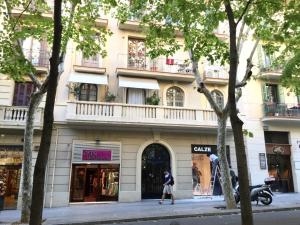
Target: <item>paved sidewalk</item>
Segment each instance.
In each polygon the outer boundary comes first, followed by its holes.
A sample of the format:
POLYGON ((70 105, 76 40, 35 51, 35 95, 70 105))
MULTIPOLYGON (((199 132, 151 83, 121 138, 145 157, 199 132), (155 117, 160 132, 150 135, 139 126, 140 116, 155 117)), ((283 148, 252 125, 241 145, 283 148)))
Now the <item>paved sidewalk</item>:
MULTIPOLYGON (((127 221, 144 220, 164 218, 176 218, 198 216, 207 216, 231 214, 240 212, 239 209, 233 210, 224 210, 225 204, 222 197, 216 197, 210 198, 206 197, 202 197, 198 199, 191 199, 177 200, 175 205, 171 205, 170 201, 166 200, 163 205, 159 205, 157 200, 145 200, 141 202, 131 203, 111 203, 70 205, 69 207, 51 208, 44 209, 44 217, 46 220, 44 224, 69 224, 67 225, 76 224, 80 225, 89 224, 98 224, 108 222, 127 221)), ((300 194, 296 193, 291 193, 289 194, 274 194, 273 203, 269 206, 257 205, 253 202, 253 212, 278 211, 300 209, 300 194)), ((0 212, 0 224, 12 224, 20 219, 20 210, 7 210, 0 212)))

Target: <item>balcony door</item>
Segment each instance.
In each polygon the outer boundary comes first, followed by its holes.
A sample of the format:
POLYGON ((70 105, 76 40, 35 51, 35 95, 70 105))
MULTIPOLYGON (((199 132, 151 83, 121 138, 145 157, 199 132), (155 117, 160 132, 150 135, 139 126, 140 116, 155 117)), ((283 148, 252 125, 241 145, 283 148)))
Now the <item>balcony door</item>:
POLYGON ((97 96, 98 90, 97 85, 93 84, 89 84, 85 83, 80 85, 80 89, 79 100, 82 101, 97 101, 97 96))
POLYGON ((146 67, 146 52, 145 41, 141 39, 129 38, 128 41, 128 67, 138 69, 145 69, 146 67))
POLYGON ((28 106, 29 104, 30 97, 34 89, 34 87, 33 83, 29 82, 26 82, 22 83, 16 82, 15 85, 14 93, 13 104, 15 106, 28 106))
POLYGON ((130 104, 137 104, 144 105, 145 103, 145 91, 144 89, 132 88, 128 88, 127 91, 127 103, 130 104))
POLYGON ((45 41, 40 41, 35 39, 29 38, 28 38, 23 41, 23 49, 25 57, 35 66, 47 67, 49 64, 49 55, 47 51, 47 42, 45 41))

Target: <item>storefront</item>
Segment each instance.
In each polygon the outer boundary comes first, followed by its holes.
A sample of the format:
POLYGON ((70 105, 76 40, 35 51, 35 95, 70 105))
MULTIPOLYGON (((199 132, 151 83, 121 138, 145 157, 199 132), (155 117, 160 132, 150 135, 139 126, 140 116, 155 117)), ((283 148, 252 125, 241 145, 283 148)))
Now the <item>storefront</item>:
POLYGON ((290 157, 291 153, 290 145, 286 144, 266 144, 267 157, 268 165, 268 170, 269 176, 275 178, 275 180, 272 184, 271 186, 273 191, 286 192, 292 192, 294 191, 291 165, 290 157))
MULTIPOLYGON (((212 166, 209 158, 206 154, 213 154, 217 155, 217 146, 215 145, 208 145, 192 144, 191 146, 192 158, 192 170, 193 190, 193 194, 194 196, 203 195, 212 195, 213 193, 213 185, 216 188, 220 189, 220 186, 218 183, 212 184, 212 166), (215 186, 219 185, 218 187, 215 186)), ((230 166, 230 153, 229 146, 226 146, 226 149, 227 159, 230 166)))
POLYGON ((70 190, 70 202, 91 202, 114 201, 118 201, 119 189, 120 160, 120 143, 75 143, 73 146, 72 167, 70 190))
POLYGON ((0 209, 16 209, 17 207, 18 196, 20 183, 22 165, 23 153, 23 145, 0 145, 0 171, 1 191, 1 195, 0 209))

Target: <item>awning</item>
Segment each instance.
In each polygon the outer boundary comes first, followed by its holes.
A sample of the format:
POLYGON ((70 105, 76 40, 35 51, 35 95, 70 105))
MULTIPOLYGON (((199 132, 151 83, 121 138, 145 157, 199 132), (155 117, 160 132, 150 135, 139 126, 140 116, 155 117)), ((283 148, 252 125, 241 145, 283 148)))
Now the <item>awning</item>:
POLYGON ((88 73, 84 73, 72 72, 69 78, 69 82, 83 83, 96 84, 106 84, 107 86, 108 82, 107 75, 92 74, 88 73))
POLYGON ((153 79, 135 78, 129 77, 119 76, 119 86, 122 87, 137 88, 144 89, 159 90, 159 86, 157 80, 153 79))

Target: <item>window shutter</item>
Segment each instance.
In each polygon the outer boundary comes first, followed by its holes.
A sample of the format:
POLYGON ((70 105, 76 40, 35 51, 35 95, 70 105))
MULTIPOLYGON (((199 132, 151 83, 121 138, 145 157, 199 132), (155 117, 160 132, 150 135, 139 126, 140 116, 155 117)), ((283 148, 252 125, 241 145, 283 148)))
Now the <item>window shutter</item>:
POLYGON ((284 103, 285 102, 285 98, 284 87, 280 85, 278 85, 279 99, 279 103, 284 103))
POLYGON ((268 88, 265 83, 264 85, 263 83, 262 88, 262 95, 264 104, 266 101, 267 103, 269 99, 268 94, 268 88))

